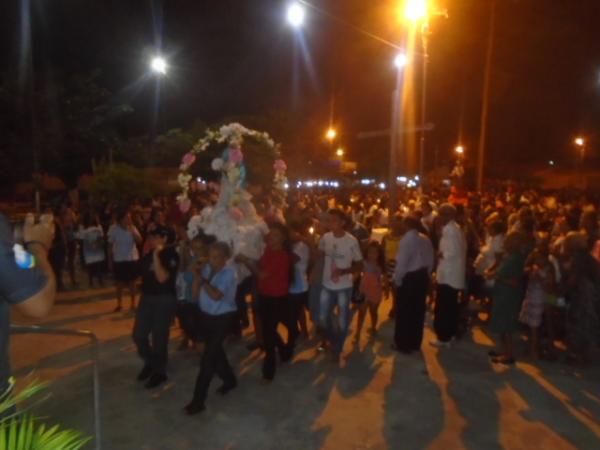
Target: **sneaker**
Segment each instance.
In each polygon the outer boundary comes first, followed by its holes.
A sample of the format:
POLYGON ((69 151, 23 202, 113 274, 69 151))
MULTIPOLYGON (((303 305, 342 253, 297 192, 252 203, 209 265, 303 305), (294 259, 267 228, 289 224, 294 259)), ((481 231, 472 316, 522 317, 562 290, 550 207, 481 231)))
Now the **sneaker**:
POLYGON ((138 373, 137 380, 140 381, 144 381, 148 379, 152 375, 153 371, 151 367, 147 365, 146 366, 145 365, 139 374, 138 373))
POLYGON ((432 340, 434 341, 430 341, 430 345, 437 348, 450 348, 451 346, 451 341, 446 341, 432 340))
POLYGON ((163 383, 168 380, 167 376, 163 374, 153 373, 150 377, 148 381, 146 382, 145 387, 147 389, 151 389, 155 388, 159 386, 163 383))

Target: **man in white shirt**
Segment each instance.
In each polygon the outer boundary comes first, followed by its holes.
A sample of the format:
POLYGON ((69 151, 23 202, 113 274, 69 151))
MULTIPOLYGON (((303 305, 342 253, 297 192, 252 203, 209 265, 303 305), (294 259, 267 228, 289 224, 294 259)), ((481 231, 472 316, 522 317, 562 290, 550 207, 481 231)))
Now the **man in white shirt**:
POLYGON ((419 227, 419 219, 413 216, 407 216, 402 223, 405 233, 399 243, 394 274, 394 281, 397 291, 396 297, 394 347, 397 351, 408 354, 414 351, 419 351, 421 347, 426 309, 426 298, 431 274, 434 264, 434 251, 430 239, 417 231, 419 227))
POLYGON ((362 269, 362 256, 358 240, 344 230, 345 216, 341 210, 334 209, 329 211, 331 231, 323 235, 319 243, 319 252, 324 256, 323 285, 320 301, 319 325, 321 329, 327 332, 334 360, 339 361, 351 319, 350 308, 353 286, 353 275, 362 269), (336 324, 334 325, 334 311, 337 304, 339 311, 336 324))
POLYGON ((438 258, 439 258, 436 275, 437 283, 437 296, 434 313, 434 330, 437 336, 437 340, 430 343, 438 347, 448 346, 457 333, 459 309, 458 311, 458 293, 465 288, 466 274, 466 240, 462 230, 455 220, 456 216, 456 208, 450 204, 444 204, 437 210, 443 227, 439 245, 438 258))

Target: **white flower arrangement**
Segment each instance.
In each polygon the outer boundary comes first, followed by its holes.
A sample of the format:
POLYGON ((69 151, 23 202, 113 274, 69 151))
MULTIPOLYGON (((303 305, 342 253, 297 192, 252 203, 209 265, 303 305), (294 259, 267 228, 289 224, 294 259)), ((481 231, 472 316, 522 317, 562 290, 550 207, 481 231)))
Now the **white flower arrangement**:
MULTIPOLYGON (((222 183, 226 181, 233 186, 233 191, 239 191, 246 175, 242 174, 243 156, 241 151, 245 137, 250 137, 277 153, 280 149, 267 132, 262 132, 244 127, 239 123, 231 123, 222 126, 218 129, 207 129, 204 137, 200 139, 184 157, 180 166, 180 173, 178 177, 178 184, 182 187, 182 192, 178 198, 179 205, 183 208, 189 208, 189 184, 193 177, 188 171, 195 161, 195 156, 207 150, 213 143, 226 144, 229 149, 236 150, 236 160, 226 160, 222 158, 215 158, 211 163, 212 170, 223 173, 222 183)), ((275 173, 274 184, 274 190, 284 194, 284 187, 287 181, 285 174, 287 168, 284 162, 278 158, 275 163, 274 169, 275 173)), ((235 206, 231 203, 230 207, 235 206)))

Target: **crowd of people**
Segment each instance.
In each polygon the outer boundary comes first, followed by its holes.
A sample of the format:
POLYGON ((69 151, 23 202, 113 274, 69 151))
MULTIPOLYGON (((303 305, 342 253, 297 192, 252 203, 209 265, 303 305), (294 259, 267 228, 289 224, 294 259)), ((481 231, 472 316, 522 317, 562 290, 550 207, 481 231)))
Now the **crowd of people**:
POLYGON ((574 192, 545 192, 507 188, 477 193, 408 190, 401 193, 398 206, 390 211, 386 192, 357 190, 290 192, 286 210, 277 209, 266 195, 255 199, 257 210, 265 222, 264 250, 259 260, 235 253, 229 242, 221 242, 199 230, 190 238, 188 221, 217 197, 206 192, 195 199, 190 213, 182 214, 172 199, 160 198, 119 209, 110 205, 97 211, 91 209, 79 213, 67 205, 55 213, 56 235, 48 256, 61 290, 64 264, 73 284, 78 254, 89 276, 89 283, 102 283, 106 271, 113 272, 117 290, 116 312, 121 311, 123 294, 128 291, 135 314, 133 337, 144 366, 137 378, 151 389, 166 381, 170 333, 175 317, 183 333, 179 349, 203 346, 200 368, 191 401, 184 410, 190 415, 203 411, 212 379, 217 375, 223 383, 218 392, 224 396, 238 385, 235 372, 227 358, 225 342, 249 334, 254 338, 248 349, 264 351, 262 374, 264 384, 274 381, 278 364, 292 361, 298 342, 312 337, 317 352, 326 352, 338 364, 355 317, 353 341, 359 342, 367 319, 369 336, 375 337, 380 327, 381 304, 388 299, 394 327, 393 348, 404 355, 421 351, 427 310, 432 311, 435 339, 428 344, 447 350, 478 320, 497 337, 497 347, 488 353, 493 364, 513 365, 520 352, 515 350, 515 335, 527 341, 529 358, 556 360, 564 344, 566 362, 582 365, 588 363, 591 349, 600 341, 600 231, 596 199, 574 192), (141 298, 136 305, 136 290, 141 289, 141 298))

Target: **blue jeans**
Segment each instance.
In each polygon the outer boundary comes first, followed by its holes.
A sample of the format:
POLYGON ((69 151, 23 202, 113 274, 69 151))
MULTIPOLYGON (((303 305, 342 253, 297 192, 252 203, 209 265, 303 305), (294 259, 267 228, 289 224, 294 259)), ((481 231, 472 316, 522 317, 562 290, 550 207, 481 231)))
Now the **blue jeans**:
POLYGON ((322 329, 326 330, 334 352, 336 354, 341 354, 352 318, 350 307, 352 292, 352 288, 337 290, 333 290, 323 287, 320 295, 319 323, 322 329), (334 310, 336 305, 338 306, 339 312, 335 321, 334 310))

